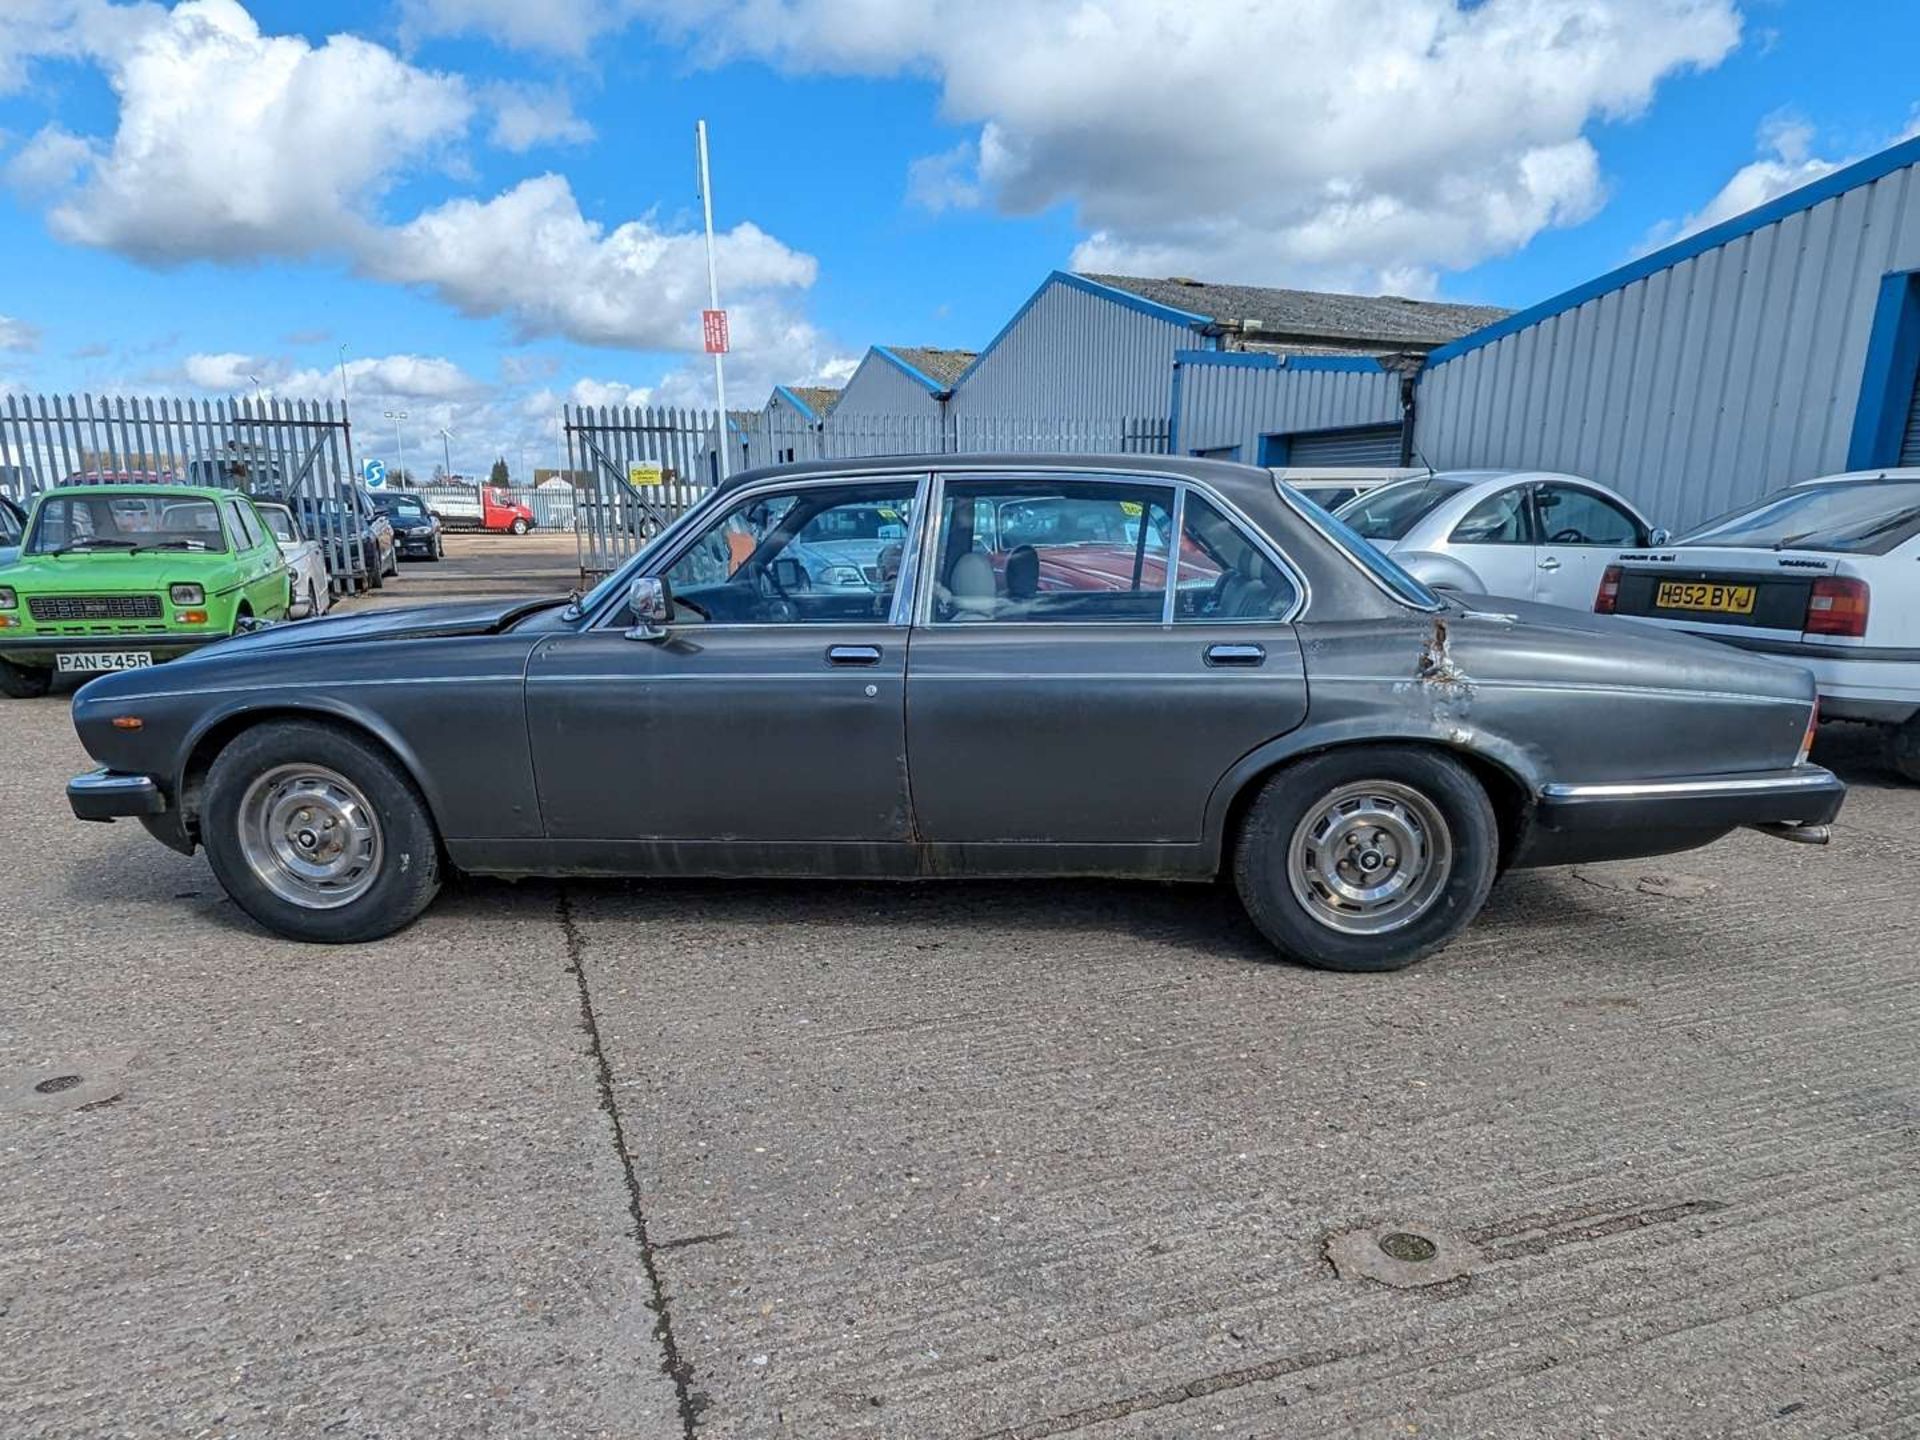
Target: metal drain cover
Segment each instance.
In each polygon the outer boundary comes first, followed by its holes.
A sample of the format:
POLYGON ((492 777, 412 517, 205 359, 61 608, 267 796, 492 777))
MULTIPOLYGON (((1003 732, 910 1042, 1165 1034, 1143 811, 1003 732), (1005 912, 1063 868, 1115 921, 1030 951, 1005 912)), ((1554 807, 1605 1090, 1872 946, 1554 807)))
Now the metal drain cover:
POLYGON ((61 1059, 57 1061, 0 1072, 0 1109, 23 1113, 66 1114, 118 1100, 124 1092, 127 1054, 115 1053, 61 1059))
POLYGON ((1482 1259, 1480 1250, 1467 1241, 1427 1225, 1395 1222, 1372 1227, 1334 1233, 1326 1242, 1325 1253, 1341 1279, 1371 1279, 1396 1288, 1416 1288, 1449 1282, 1469 1275, 1482 1259))

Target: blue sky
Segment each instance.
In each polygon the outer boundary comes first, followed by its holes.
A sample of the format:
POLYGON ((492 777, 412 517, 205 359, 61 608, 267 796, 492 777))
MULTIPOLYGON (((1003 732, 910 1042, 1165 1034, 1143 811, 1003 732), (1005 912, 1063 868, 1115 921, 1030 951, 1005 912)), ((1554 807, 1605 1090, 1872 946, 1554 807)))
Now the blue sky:
POLYGON ((455 469, 548 458, 560 400, 707 402, 711 371, 691 349, 703 283, 692 153, 694 118, 712 125, 723 295, 737 317, 730 400, 754 406, 772 382, 834 379, 872 342, 978 347, 1052 268, 1079 266, 1526 305, 1618 264, 1689 223, 1709 221, 1891 142, 1916 122, 1920 18, 1909 0, 1480 0, 1374 0, 1268 9, 1157 0, 954 4, 954 0, 540 0, 198 0, 176 7, 105 0, 0 0, 1 388, 218 392, 235 386, 318 393, 345 344, 364 432, 377 408, 409 408, 417 430, 453 429, 455 469))

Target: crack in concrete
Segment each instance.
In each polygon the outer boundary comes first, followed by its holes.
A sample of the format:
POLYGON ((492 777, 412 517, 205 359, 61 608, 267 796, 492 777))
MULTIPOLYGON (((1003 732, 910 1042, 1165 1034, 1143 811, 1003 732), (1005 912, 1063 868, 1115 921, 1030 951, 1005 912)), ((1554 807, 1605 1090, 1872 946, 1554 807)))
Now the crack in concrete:
POLYGON ((600 1104, 610 1123, 614 1148, 624 1176, 635 1238, 639 1243, 643 1268, 652 1295, 648 1305, 658 1317, 653 1331, 662 1351, 661 1369, 673 1380, 685 1440, 695 1440, 697 1416, 704 1402, 693 1393, 691 1364, 682 1357, 675 1338, 667 1296, 655 1256, 658 1249, 651 1238, 638 1179, 633 1168, 621 1118, 615 1101, 612 1069, 601 1040, 584 965, 584 939, 575 920, 569 895, 563 886, 557 893, 557 917, 562 933, 569 969, 578 986, 582 1028, 587 1036, 596 1070, 600 1104))

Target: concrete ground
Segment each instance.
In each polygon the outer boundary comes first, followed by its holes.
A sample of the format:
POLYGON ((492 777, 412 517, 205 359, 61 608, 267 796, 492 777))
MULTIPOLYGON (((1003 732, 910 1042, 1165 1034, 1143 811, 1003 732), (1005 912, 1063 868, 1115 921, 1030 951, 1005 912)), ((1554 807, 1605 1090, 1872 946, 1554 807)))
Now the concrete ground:
MULTIPOLYGON (((275 941, 234 912, 206 870, 130 828, 68 819, 60 787, 84 763, 59 698, 5 706, 0 792, 10 929, 0 982, 0 1436, 994 1437, 1843 1435, 1920 1433, 1920 1059, 1920 794, 1880 770, 1862 734, 1834 727, 1821 750, 1857 787, 1827 851, 1742 835, 1674 860, 1512 875, 1462 942, 1402 975, 1337 977, 1275 963, 1225 892, 1123 885, 457 885, 406 935, 348 951, 275 941), (1394 1230, 1431 1240, 1435 1258, 1395 1267, 1377 1242, 1394 1230), (1451 1277, 1402 1290, 1354 1270, 1451 1277)), ((559 536, 460 539, 444 566, 410 566, 382 603, 490 589, 509 571, 550 589, 571 583, 559 536)))

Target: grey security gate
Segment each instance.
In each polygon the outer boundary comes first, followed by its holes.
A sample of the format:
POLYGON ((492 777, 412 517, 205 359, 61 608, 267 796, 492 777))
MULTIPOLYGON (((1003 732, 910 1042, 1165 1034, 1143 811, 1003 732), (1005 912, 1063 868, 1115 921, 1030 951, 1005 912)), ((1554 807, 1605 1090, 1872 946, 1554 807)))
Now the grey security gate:
POLYGON ((44 490, 61 486, 125 482, 193 485, 237 490, 264 502, 287 503, 305 537, 321 542, 335 591, 363 589, 374 579, 361 546, 360 503, 350 467, 350 432, 344 410, 337 414, 332 402, 13 395, 0 400, 0 490, 25 505, 44 490))
MULTIPOLYGON (((582 581, 588 584, 617 568, 645 542, 707 494, 719 473, 714 412, 660 407, 581 407, 563 406, 568 472, 576 478, 575 528, 582 581)), ((736 452, 731 468, 741 466, 736 452)))

